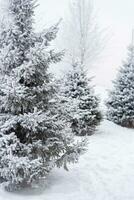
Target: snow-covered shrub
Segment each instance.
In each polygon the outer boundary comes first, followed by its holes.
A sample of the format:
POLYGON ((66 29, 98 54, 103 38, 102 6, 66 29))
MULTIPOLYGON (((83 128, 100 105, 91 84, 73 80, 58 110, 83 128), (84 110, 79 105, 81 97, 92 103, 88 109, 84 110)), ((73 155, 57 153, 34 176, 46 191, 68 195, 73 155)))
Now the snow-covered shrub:
POLYGON ((63 56, 62 52, 56 52, 50 49, 50 42, 55 39, 58 29, 58 24, 46 29, 40 33, 35 33, 33 29, 33 16, 36 5, 34 0, 9 0, 8 7, 8 15, 11 18, 11 22, 7 27, 3 22, 0 34, 0 77, 1 81, 0 88, 0 180, 6 182, 6 189, 10 191, 19 189, 31 185, 34 181, 46 176, 54 166, 63 167, 67 170, 67 163, 73 162, 77 162, 79 155, 85 148, 85 143, 81 142, 77 143, 74 139, 74 136, 71 132, 67 123, 65 124, 60 112, 56 108, 60 108, 59 101, 55 94, 55 88, 48 70, 50 64, 59 62, 63 56))

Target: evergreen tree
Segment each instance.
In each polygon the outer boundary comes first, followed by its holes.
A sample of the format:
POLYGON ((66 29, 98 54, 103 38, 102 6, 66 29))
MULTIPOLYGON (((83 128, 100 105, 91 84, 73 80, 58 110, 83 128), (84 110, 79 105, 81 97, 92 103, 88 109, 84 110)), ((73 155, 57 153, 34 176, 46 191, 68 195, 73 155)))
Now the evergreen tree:
POLYGON ((83 67, 77 62, 72 65, 73 69, 68 72, 65 76, 63 80, 62 86, 60 91, 62 98, 62 102, 65 108, 67 109, 63 109, 63 112, 66 113, 65 118, 71 123, 71 127, 73 131, 75 134, 80 136, 87 135, 91 135, 93 134, 95 130, 97 125, 98 125, 102 118, 102 116, 99 110, 98 106, 99 102, 97 97, 95 96, 93 87, 91 85, 91 79, 88 79, 86 75, 86 71, 84 71, 83 67))
POLYGON ((123 65, 119 70, 118 75, 115 81, 114 80, 114 85, 113 90, 110 91, 109 98, 107 102, 107 110, 108 108, 107 114, 107 118, 115 123, 125 127, 129 127, 134 128, 134 47, 132 44, 129 48, 129 52, 127 61, 123 63, 123 65))
POLYGON ((69 131, 68 125, 65 128, 64 121, 57 110, 59 101, 55 96, 55 88, 48 70, 50 64, 59 62, 64 54, 60 52, 56 53, 55 51, 50 49, 50 42, 55 39, 58 29, 58 24, 40 33, 35 33, 33 27, 34 19, 33 21, 34 11, 36 5, 34 0, 9 0, 8 7, 8 11, 12 22, 8 27, 3 24, 0 36, 0 70, 1 74, 0 97, 0 175, 0 179, 6 182, 6 189, 11 191, 16 190, 31 184, 42 177, 45 177, 56 164, 59 167, 63 166, 67 170, 67 162, 76 162, 80 153, 84 150, 84 143, 75 143, 73 135, 69 131))

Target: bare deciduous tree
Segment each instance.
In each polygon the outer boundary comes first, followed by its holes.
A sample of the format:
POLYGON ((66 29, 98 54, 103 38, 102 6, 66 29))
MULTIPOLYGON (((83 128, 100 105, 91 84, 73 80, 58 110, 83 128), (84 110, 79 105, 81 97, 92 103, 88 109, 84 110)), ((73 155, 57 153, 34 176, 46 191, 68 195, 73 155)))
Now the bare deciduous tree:
POLYGON ((76 60, 76 59, 83 65, 88 69, 90 64, 97 59, 104 46, 104 38, 105 38, 102 30, 98 27, 95 16, 93 4, 91 0, 70 0, 69 7, 69 12, 67 16, 68 19, 64 21, 66 21, 63 30, 64 28, 64 43, 66 47, 67 51, 67 61, 71 59, 76 60))

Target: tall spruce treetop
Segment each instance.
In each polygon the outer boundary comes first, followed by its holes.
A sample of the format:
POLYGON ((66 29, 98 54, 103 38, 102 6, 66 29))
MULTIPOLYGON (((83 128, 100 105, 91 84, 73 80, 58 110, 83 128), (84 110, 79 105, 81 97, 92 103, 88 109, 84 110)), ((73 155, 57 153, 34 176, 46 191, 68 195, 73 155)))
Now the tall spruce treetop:
POLYGON ((132 44, 129 48, 128 57, 127 61, 123 63, 123 65, 120 69, 118 73, 118 75, 115 81, 114 82, 114 87, 112 91, 110 93, 109 98, 107 104, 108 111, 107 114, 108 119, 122 126, 129 127, 134 127, 134 47, 132 44))
POLYGON ((64 80, 64 84, 62 84, 62 86, 61 93, 63 98, 63 102, 65 102, 66 106, 66 115, 70 121, 71 123, 71 127, 73 131, 76 135, 90 135, 94 133, 96 127, 99 123, 102 117, 98 107, 99 102, 98 98, 95 96, 93 87, 91 85, 91 79, 87 79, 86 72, 81 64, 77 62, 75 62, 74 64, 73 62, 72 70, 71 70, 65 75, 64 80))
POLYGON ((35 0, 9 0, 8 5, 8 13, 11 19, 11 25, 7 26, 3 24, 0 36, 0 68, 1 74, 0 97, 0 117, 1 121, 0 126, 0 179, 7 183, 7 190, 13 190, 30 185, 33 181, 37 180, 41 177, 45 177, 48 172, 56 165, 59 167, 63 166, 67 169, 66 162, 74 162, 78 160, 78 157, 83 148, 83 143, 78 144, 74 143, 73 135, 68 133, 68 126, 65 127, 61 116, 56 111, 56 107, 59 107, 54 95, 55 90, 49 73, 48 68, 51 63, 56 63, 60 61, 63 54, 60 52, 57 53, 49 47, 50 42, 55 39, 58 29, 58 23, 48 29, 46 29, 40 33, 35 33, 33 29, 33 23, 34 9, 36 6, 35 0))
POLYGON ((47 95, 51 88, 47 88, 45 84, 49 82, 48 68, 50 63, 54 62, 55 63, 61 60, 62 53, 54 53, 54 51, 46 50, 46 48, 51 40, 55 39, 58 29, 57 25, 52 27, 48 30, 43 31, 41 34, 35 34, 32 27, 33 21, 33 17, 35 5, 35 1, 31 0, 9 0, 9 13, 12 19, 12 23, 10 27, 6 30, 2 30, 0 43, 1 45, 0 54, 1 52, 1 74, 4 75, 4 79, 6 82, 6 86, 4 82, 4 85, 2 91, 5 95, 3 94, 1 106, 1 110, 7 112, 11 111, 15 114, 22 114, 29 111, 33 112, 35 104, 37 108, 45 106, 48 100, 47 95), (7 98, 9 89, 11 98, 7 98), (42 104, 41 106, 40 99, 43 98, 42 104))
POLYGON ((23 63, 27 58, 27 54, 33 42, 33 20, 34 8, 35 4, 33 0, 13 0, 8 0, 9 4, 8 8, 9 14, 11 24, 9 25, 8 30, 2 30, 0 41, 1 49, 2 47, 2 52, 3 64, 5 65, 6 71, 14 68, 17 67, 23 63))

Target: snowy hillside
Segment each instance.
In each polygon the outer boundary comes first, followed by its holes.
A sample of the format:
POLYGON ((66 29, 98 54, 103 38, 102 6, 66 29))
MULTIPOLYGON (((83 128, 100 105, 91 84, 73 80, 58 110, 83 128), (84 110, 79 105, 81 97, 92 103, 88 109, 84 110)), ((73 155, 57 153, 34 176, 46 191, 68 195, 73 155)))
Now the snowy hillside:
POLYGON ((134 132, 133 130, 120 127, 108 121, 104 121, 99 128, 98 133, 90 137, 89 138, 89 147, 87 153, 83 156, 81 158, 79 163, 70 167, 70 171, 66 172, 62 170, 55 169, 48 177, 48 185, 46 186, 41 185, 40 189, 36 189, 32 191, 27 191, 22 194, 12 194, 5 192, 1 187, 0 194, 0 200, 22 200, 26 199, 31 200, 74 200, 74 199, 81 200, 127 200, 134 199, 134 189, 133 191, 134 179, 133 177, 134 173, 134 132))

